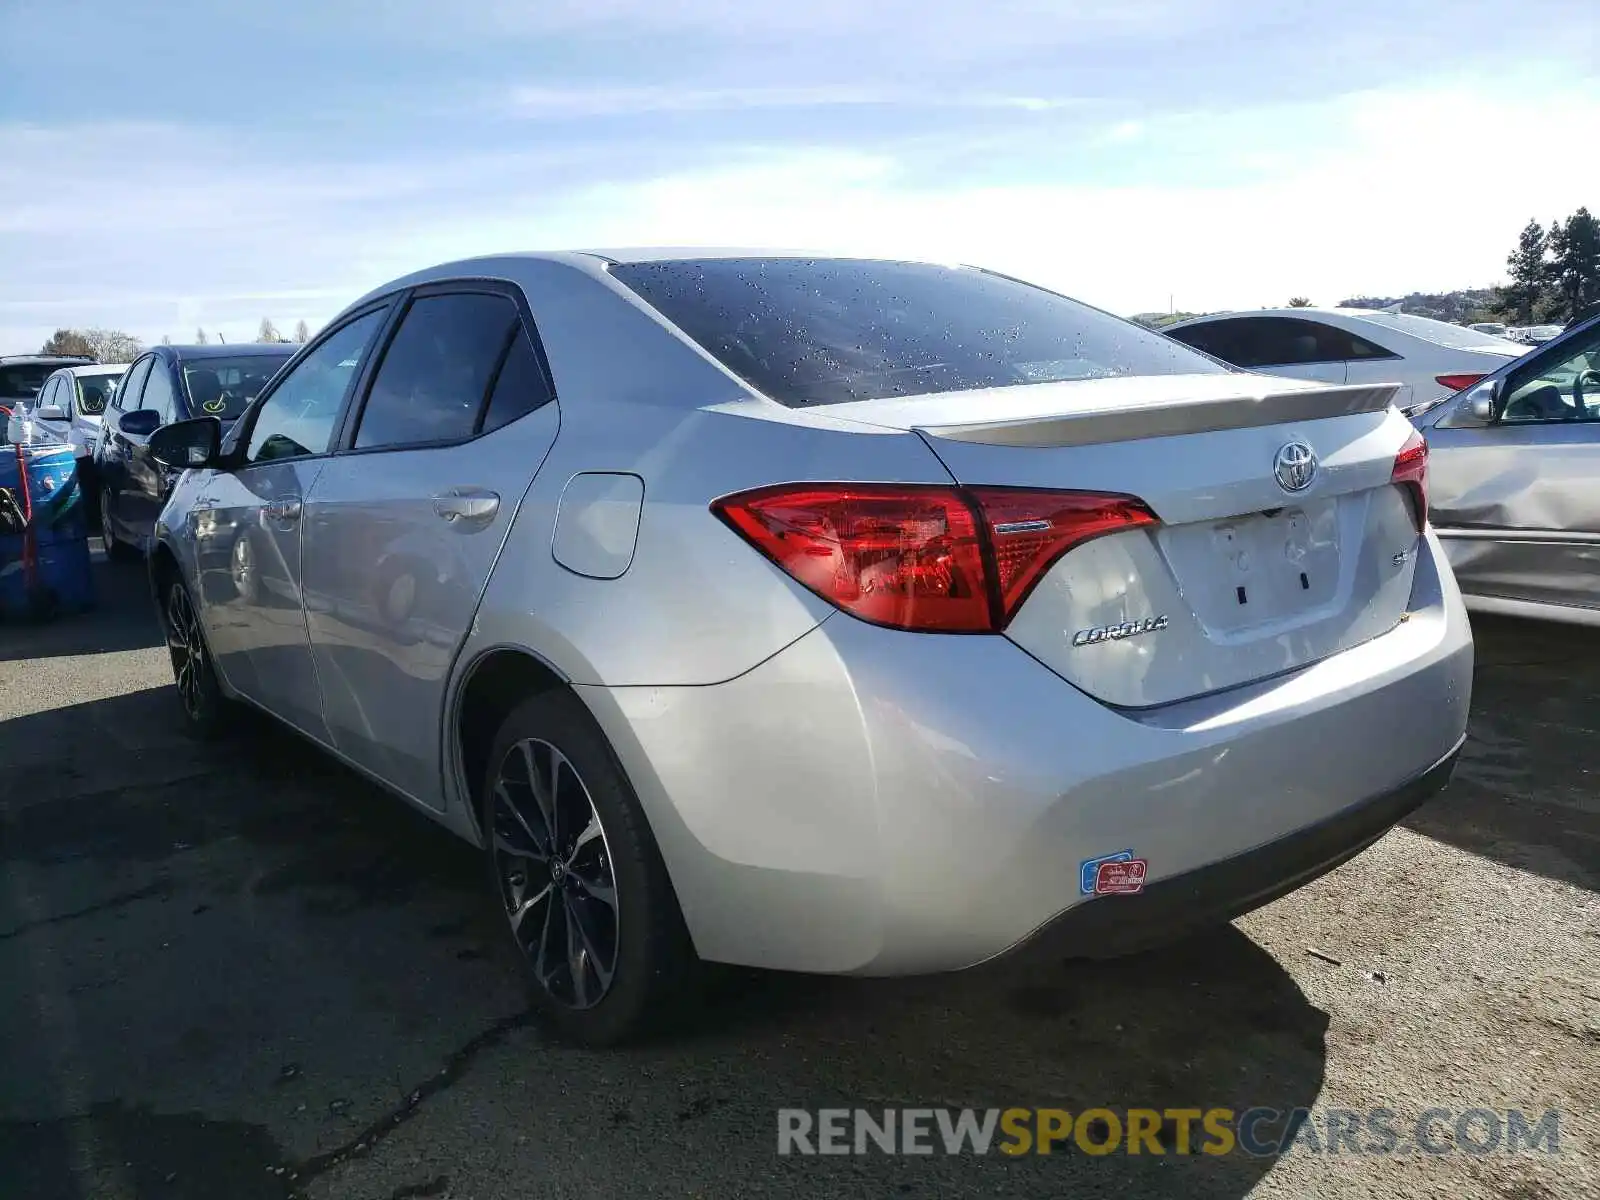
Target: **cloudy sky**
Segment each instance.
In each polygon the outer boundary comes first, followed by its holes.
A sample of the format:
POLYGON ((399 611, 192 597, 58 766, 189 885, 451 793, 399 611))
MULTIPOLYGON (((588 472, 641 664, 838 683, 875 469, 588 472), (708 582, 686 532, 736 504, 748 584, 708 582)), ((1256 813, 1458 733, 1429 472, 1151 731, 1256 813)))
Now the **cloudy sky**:
POLYGON ((491 250, 697 243, 777 244, 967 260, 1036 279, 1119 312, 1251 306, 1494 283, 1522 223, 1600 204, 1600 7, 1592 0, 880 0, 280 0, 0 0, 0 353, 34 349, 57 325, 101 325, 183 342, 200 326, 245 339, 263 316, 317 325, 366 288, 421 265, 491 250))

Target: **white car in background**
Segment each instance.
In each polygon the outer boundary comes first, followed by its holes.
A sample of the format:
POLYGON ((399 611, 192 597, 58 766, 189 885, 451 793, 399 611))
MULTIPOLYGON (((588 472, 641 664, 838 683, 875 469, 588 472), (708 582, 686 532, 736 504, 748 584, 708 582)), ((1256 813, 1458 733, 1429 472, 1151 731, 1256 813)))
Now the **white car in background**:
POLYGON ((35 422, 61 441, 71 442, 81 469, 92 452, 101 428, 102 417, 127 369, 127 364, 93 364, 61 368, 48 377, 41 388, 32 414, 35 422))
POLYGON ((1251 371, 1336 384, 1399 383, 1403 386, 1393 402, 1403 410, 1421 407, 1471 386, 1512 359, 1528 352, 1529 347, 1453 324, 1407 314, 1356 309, 1306 307, 1226 313, 1195 318, 1166 327, 1163 333, 1226 363, 1251 371))

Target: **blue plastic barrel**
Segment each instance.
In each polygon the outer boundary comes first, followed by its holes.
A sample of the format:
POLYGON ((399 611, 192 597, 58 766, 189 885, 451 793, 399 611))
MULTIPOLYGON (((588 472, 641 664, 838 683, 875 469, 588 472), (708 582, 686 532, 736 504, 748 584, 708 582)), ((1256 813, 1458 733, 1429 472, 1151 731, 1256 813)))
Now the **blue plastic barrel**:
MULTIPOLYGON (((21 446, 22 463, 27 473, 27 492, 32 509, 28 534, 0 534, 0 617, 37 616, 84 611, 94 606, 87 514, 71 444, 21 446), (24 560, 25 541, 31 537, 35 551, 32 572, 24 560)), ((0 442, 0 487, 11 490, 20 508, 23 501, 17 446, 0 442)))

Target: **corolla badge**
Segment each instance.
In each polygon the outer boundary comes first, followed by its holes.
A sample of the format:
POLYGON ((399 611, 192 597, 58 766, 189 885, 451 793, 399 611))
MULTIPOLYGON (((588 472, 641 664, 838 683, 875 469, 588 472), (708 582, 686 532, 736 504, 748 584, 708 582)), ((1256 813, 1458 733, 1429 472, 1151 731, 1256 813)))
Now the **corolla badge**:
POLYGON ((1280 486, 1287 492, 1294 493, 1301 492, 1310 486, 1317 474, 1318 462, 1316 455, 1310 446, 1303 441, 1297 440, 1284 444, 1277 452, 1274 459, 1274 475, 1280 486))
POLYGON ((1140 620, 1078 630, 1073 636, 1072 645, 1078 647, 1110 641, 1117 641, 1148 633, 1164 630, 1168 627, 1169 619, 1165 614, 1140 620))

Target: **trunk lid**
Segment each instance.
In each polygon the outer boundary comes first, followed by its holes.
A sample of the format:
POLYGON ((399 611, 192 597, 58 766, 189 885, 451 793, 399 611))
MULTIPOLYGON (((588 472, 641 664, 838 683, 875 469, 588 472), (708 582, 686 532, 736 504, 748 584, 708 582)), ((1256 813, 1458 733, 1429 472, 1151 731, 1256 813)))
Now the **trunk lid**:
POLYGON ((959 483, 974 486, 1067 489, 1138 496, 1161 522, 1104 536, 1070 549, 1042 578, 1005 630, 1007 636, 1079 688, 1111 705, 1146 708, 1232 687, 1298 668, 1380 635, 1397 625, 1409 604, 1418 538, 1409 498, 1391 479, 1395 458, 1413 427, 1390 405, 1396 386, 1324 386, 1244 374, 1119 379, 832 405, 832 415, 918 432, 959 483), (1309 483, 1297 492, 1281 484, 1280 455, 1301 456, 1291 445, 1311 450, 1316 466, 1309 483))

